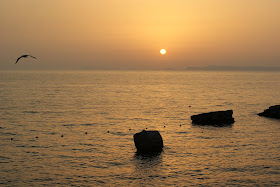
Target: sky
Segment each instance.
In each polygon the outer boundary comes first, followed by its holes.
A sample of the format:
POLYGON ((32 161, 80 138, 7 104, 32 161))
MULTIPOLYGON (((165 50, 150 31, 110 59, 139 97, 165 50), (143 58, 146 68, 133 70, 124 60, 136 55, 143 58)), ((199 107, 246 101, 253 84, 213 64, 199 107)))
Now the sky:
POLYGON ((0 70, 40 69, 44 70, 61 69, 85 70, 98 69, 184 69, 191 66, 221 65, 226 66, 257 66, 280 67, 280 0, 274 0, 146 0, 29 0, 0 0, 0 70), (24 54, 34 55, 38 59, 25 58, 15 65, 16 58, 24 54), (167 53, 161 56, 159 49, 166 49, 167 53))

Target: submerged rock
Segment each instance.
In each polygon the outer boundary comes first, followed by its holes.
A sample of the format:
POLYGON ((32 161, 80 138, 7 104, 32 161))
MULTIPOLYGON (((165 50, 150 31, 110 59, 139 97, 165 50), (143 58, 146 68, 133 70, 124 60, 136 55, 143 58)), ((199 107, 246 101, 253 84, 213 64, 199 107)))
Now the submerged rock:
POLYGON ((262 116, 272 118, 280 119, 280 105, 276 105, 274 106, 270 106, 268 109, 264 110, 264 112, 257 114, 260 116, 262 116))
POLYGON ((134 142, 137 149, 137 153, 142 153, 157 152, 161 152, 163 147, 163 141, 161 136, 159 132, 157 131, 148 131, 144 130, 140 132, 135 134, 134 135, 134 142))
POLYGON ((213 112, 205 113, 200 114, 191 116, 191 119, 194 124, 203 125, 211 125, 218 126, 229 125, 234 123, 234 118, 232 117, 233 113, 233 111, 232 110, 229 110, 225 111, 217 111, 213 112))

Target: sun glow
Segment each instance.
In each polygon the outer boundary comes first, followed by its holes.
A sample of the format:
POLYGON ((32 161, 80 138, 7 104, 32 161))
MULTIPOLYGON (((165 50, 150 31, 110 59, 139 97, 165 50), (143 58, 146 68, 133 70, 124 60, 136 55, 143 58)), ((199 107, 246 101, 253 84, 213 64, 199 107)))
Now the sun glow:
POLYGON ((161 49, 160 52, 162 55, 166 54, 166 50, 165 49, 161 49))

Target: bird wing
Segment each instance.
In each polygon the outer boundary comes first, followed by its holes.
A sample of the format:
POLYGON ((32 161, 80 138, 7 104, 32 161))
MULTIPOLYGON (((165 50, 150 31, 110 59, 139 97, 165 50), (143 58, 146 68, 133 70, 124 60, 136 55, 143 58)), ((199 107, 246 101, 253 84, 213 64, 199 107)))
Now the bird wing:
POLYGON ((38 59, 36 57, 29 55, 27 55, 35 59, 38 59))
POLYGON ((20 57, 16 60, 15 65, 22 57, 23 56, 20 57))

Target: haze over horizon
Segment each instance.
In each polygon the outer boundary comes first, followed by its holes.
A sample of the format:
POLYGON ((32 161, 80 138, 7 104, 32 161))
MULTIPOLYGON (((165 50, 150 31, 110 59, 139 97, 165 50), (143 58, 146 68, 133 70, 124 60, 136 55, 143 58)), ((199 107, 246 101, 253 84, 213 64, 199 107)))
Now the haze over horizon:
POLYGON ((199 67, 211 65, 226 66, 237 66, 246 67, 250 66, 273 67, 280 67, 280 1, 271 0, 225 1, 221 0, 205 1, 201 0, 193 1, 177 0, 173 1, 163 0, 142 1, 138 0, 132 1, 125 0, 121 1, 107 0, 102 1, 90 0, 77 1, 73 0, 48 1, 26 0, 2 0, 0 4, 1 15, 0 20, 1 33, 0 58, 0 70, 45 69, 141 69, 184 69, 191 66, 199 67), (35 55, 38 60, 24 59, 15 65, 16 58, 24 54, 35 55), (167 53, 161 56, 159 49, 166 49, 167 53))

